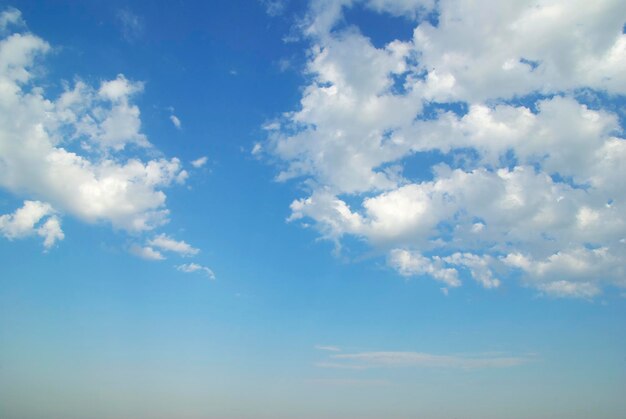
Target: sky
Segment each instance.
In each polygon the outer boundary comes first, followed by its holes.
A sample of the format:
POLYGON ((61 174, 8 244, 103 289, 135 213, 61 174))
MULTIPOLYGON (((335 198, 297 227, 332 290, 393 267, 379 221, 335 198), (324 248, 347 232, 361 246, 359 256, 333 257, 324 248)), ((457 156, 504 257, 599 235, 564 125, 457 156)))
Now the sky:
POLYGON ((626 115, 626 5, 623 1, 313 0, 154 1, 0 1, 0 417, 9 419, 306 418, 620 418, 626 409, 626 115))

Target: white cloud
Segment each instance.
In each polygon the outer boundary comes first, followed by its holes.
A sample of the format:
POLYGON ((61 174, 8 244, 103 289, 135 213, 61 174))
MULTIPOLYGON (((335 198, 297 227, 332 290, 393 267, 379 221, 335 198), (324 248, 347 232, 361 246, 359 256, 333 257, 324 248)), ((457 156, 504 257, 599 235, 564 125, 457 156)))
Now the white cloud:
POLYGON ((363 352, 359 353, 330 355, 331 362, 315 364, 319 367, 324 368, 353 369, 386 368, 403 368, 414 367, 475 369, 488 368, 505 368, 518 366, 530 362, 531 358, 524 356, 509 356, 489 354, 471 355, 443 355, 415 352, 363 352))
POLYGON ((207 164, 208 159, 206 156, 203 156, 191 162, 191 163, 194 168, 200 168, 207 164))
POLYGON ((136 256, 148 260, 164 260, 165 258, 162 253, 149 246, 140 246, 136 244, 130 247, 130 252, 136 256))
POLYGON ((213 271, 209 268, 195 263, 187 263, 189 264, 184 264, 176 266, 176 269, 181 272, 188 273, 200 272, 206 274, 211 280, 215 280, 215 275, 213 271))
POLYGON ((193 247, 187 243, 183 241, 178 241, 170 237, 165 234, 160 234, 151 239, 146 243, 150 246, 155 247, 161 250, 176 253, 182 256, 193 256, 199 253, 199 249, 193 247))
MULTIPOLYGON (((14 33, 0 39, 0 187, 21 197, 48 203, 62 214, 74 216, 91 223, 102 222, 127 231, 140 232, 153 229, 167 222, 169 212, 165 206, 166 196, 163 189, 173 184, 183 183, 188 175, 177 158, 153 158, 145 161, 137 153, 149 147, 151 156, 158 155, 141 131, 140 110, 131 100, 143 90, 143 84, 129 80, 121 74, 111 80, 104 80, 95 88, 78 79, 72 84, 63 85, 64 91, 57 97, 51 97, 42 86, 51 84, 50 80, 40 80, 35 75, 47 73, 37 62, 50 50, 50 44, 30 33, 14 33)), ((49 246, 62 236, 58 219, 51 215, 39 230, 49 246)))
POLYGON ((279 161, 278 181, 300 179, 308 195, 293 200, 290 219, 313 223, 323 237, 340 245, 341 239, 350 234, 389 254, 388 261, 402 276, 429 275, 451 287, 461 285, 456 272, 464 270, 485 288, 496 288, 516 270, 521 271, 523 283, 551 296, 590 297, 609 285, 625 288, 626 249, 618 242, 626 236, 626 164, 626 143, 619 117, 611 108, 626 91, 626 36, 622 30, 626 5, 618 0, 537 2, 413 1, 317 1, 313 2, 301 29, 310 42, 306 72, 310 82, 304 87, 300 107, 266 123, 267 141, 262 144, 263 153, 279 161), (390 42, 379 49, 354 26, 339 25, 345 7, 362 7, 415 20, 414 37, 390 42), (436 6, 439 24, 434 27, 422 17, 436 6), (522 267, 511 262, 520 254, 530 262, 522 267))
POLYGON ((173 124, 177 129, 181 129, 181 123, 180 119, 176 116, 174 115, 170 115, 170 119, 173 124))
POLYGON ((47 249, 51 248, 56 242, 64 239, 64 234, 61 228, 59 220, 50 204, 45 203, 38 201, 24 201, 23 206, 11 214, 0 215, 0 233, 9 240, 19 239, 34 235, 38 235, 44 239, 43 245, 47 249))
POLYGON ((410 252, 402 249, 395 249, 390 252, 390 257, 389 264, 399 272, 402 276, 425 275, 429 275, 438 280, 443 282, 449 287, 459 287, 461 283, 458 278, 458 273, 456 269, 450 268, 444 268, 441 259, 437 257, 431 258, 427 258, 419 254, 410 252))
POLYGON ((143 90, 143 83, 133 82, 128 80, 121 74, 119 74, 116 79, 108 81, 103 81, 98 92, 99 95, 113 102, 124 102, 128 100, 130 96, 143 90))

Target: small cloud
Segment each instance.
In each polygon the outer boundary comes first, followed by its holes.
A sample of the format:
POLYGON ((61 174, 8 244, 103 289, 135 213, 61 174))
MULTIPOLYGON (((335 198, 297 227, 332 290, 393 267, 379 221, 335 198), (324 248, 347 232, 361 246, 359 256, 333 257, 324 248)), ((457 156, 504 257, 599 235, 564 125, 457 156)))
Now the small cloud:
POLYGON ((329 345, 316 345, 313 347, 317 350, 335 352, 339 352, 342 350, 338 347, 329 345))
POLYGON ((166 258, 160 252, 156 250, 149 246, 142 247, 138 245, 134 245, 130 248, 130 252, 134 255, 147 260, 163 260, 166 258))
POLYGON ((275 121, 271 122, 269 122, 264 124, 261 128, 267 131, 273 131, 280 130, 281 127, 279 122, 275 121))
POLYGON ((251 151, 251 154, 253 155, 257 155, 262 152, 262 147, 260 143, 255 143, 251 151))
POLYGON ((230 75, 234 76, 238 75, 238 74, 237 70, 233 69, 232 68, 229 72, 230 75))
POLYGON ((171 252, 176 253, 182 256, 193 256, 199 253, 199 249, 195 248, 183 241, 178 241, 173 239, 165 234, 161 234, 156 236, 152 239, 147 242, 148 245, 162 250, 171 252))
POLYGON ((195 168, 200 168, 204 166, 207 163, 208 159, 206 156, 203 156, 195 160, 191 161, 191 165, 195 168))
POLYGON ((103 81, 98 91, 98 95, 102 98, 115 103, 124 103, 128 101, 129 97, 142 91, 144 87, 143 83, 130 81, 122 74, 118 74, 114 80, 103 81))
POLYGON ((17 9, 10 7, 4 11, 0 15, 0 32, 4 31, 11 25, 23 26, 24 22, 22 18, 21 12, 17 9))
POLYGON ((278 68, 281 73, 283 73, 293 68, 293 64, 292 63, 289 59, 285 58, 281 58, 277 63, 278 68))
POLYGON ((137 15, 128 9, 123 9, 118 11, 117 18, 123 38, 128 42, 134 42, 142 37, 144 32, 145 27, 143 18, 137 15))
POLYGON ((59 218, 55 215, 55 211, 50 204, 38 201, 30 201, 28 200, 23 202, 23 206, 11 214, 0 215, 0 233, 9 240, 25 238, 34 235, 38 235, 44 239, 43 245, 47 251, 58 241, 63 240, 65 236, 62 230, 59 218))
POLYGON ((187 263, 189 264, 184 264, 176 266, 176 269, 181 272, 188 273, 201 272, 206 274, 211 280, 215 280, 215 275, 213 271, 209 268, 195 263, 187 263))
POLYGON ((450 295, 449 294, 449 289, 445 287, 441 288, 440 287, 441 292, 446 296, 450 295))
POLYGON ((173 124, 177 129, 181 129, 181 123, 180 119, 176 116, 172 114, 171 116, 170 114, 170 119, 173 124))

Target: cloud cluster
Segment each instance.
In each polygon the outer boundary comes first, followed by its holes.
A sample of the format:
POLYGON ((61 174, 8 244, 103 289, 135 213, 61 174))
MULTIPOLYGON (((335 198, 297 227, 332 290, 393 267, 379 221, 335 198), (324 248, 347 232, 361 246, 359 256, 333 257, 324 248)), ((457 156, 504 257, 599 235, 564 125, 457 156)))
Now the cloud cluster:
POLYGON ((342 237, 352 235, 387 253, 389 265, 405 276, 430 276, 450 287, 459 287, 465 274, 486 288, 497 288, 513 273, 520 272, 524 283, 547 295, 592 298, 608 286, 626 287, 626 186, 626 146, 621 105, 626 96, 626 35, 623 30, 626 5, 619 1, 520 1, 499 3, 458 0, 396 2, 373 0, 331 2, 314 0, 301 27, 310 44, 306 73, 310 82, 304 87, 300 107, 266 124, 268 137, 261 150, 280 162, 279 181, 300 178, 310 193, 293 201, 290 220, 312 221, 322 236, 340 245, 342 237), (343 12, 347 7, 364 7, 415 21, 413 38, 393 41, 378 49, 358 27, 344 23, 343 12))
MULTIPOLYGON (((165 206, 166 196, 163 189, 174 184, 183 184, 188 175, 178 158, 153 157, 147 160, 140 158, 142 154, 160 156, 141 131, 140 111, 132 99, 143 90, 143 84, 129 80, 121 74, 94 87, 78 79, 72 84, 65 83, 63 91, 57 98, 49 98, 35 75, 43 73, 38 62, 51 48, 47 42, 31 33, 11 30, 24 27, 20 12, 12 8, 0 13, 0 30, 7 33, 0 41, 0 187, 28 200, 12 214, 0 215, 0 233, 9 239, 38 235, 42 236, 46 250, 65 237, 59 223, 61 215, 71 215, 89 223, 107 223, 116 228, 137 234, 151 231, 167 222, 169 212, 165 206)), ((185 256, 195 256, 199 251, 183 241, 177 241, 164 234, 156 234, 144 246, 132 245, 131 252, 144 258, 154 260, 164 259, 163 251, 185 256)))
POLYGON ((39 201, 25 201, 23 207, 19 208, 12 214, 0 215, 0 233, 5 237, 10 240, 22 238, 34 235, 38 235, 44 239, 43 245, 47 249, 51 248, 57 241, 64 239, 64 234, 62 230, 59 218, 55 215, 54 211, 50 205, 39 201))

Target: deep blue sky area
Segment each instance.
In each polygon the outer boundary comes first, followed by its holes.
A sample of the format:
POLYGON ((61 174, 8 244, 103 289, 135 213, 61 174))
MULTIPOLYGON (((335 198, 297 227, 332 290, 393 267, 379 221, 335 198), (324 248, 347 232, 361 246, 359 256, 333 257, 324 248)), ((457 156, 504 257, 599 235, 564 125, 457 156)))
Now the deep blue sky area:
MULTIPOLYGON (((330 28, 321 24, 334 2, 312 1, 0 1, 0 14, 21 17, 0 22, 0 105, 0 226, 0 417, 8 419, 227 418, 619 418, 626 409, 626 329, 624 189, 609 177, 623 168, 624 94, 618 59, 596 67, 610 75, 597 80, 580 76, 573 57, 567 71, 559 67, 558 42, 541 48, 510 41, 512 51, 532 51, 540 63, 529 76, 511 60, 500 63, 497 23, 464 23, 447 2, 358 1, 339 9, 330 28), (95 130, 72 136, 82 122, 65 120, 59 96, 83 82, 82 102, 64 111, 89 114, 95 130), (131 127, 122 148, 107 145, 110 126, 103 120, 117 110, 128 116, 118 124, 131 127), (82 159, 69 177, 53 157, 60 149, 82 159), (8 50, 18 33, 48 42, 50 50, 24 45, 8 50), (20 223, 17 212, 33 200, 43 210, 33 221, 20 223), (155 182, 150 162, 175 159, 176 169, 159 171, 164 183, 155 182), (144 229, 128 226, 145 215, 166 209, 159 222, 144 229), (58 221, 63 235, 44 243, 46 219, 58 221), (105 83, 116 80, 131 93, 107 93, 105 83), (566 150, 571 145, 570 161, 550 160, 554 149, 566 150), (593 124, 579 140, 567 127, 593 124), (525 200, 525 212, 494 205, 525 200), (363 53, 338 50, 353 38, 363 53), (499 187, 496 181, 513 182, 519 172, 528 175, 517 184, 499 187), (142 177, 129 174, 132 161, 141 162, 142 177), (14 68, 28 69, 28 78, 18 81, 14 68), (19 47, 36 51, 19 62, 19 47), (405 49, 390 53, 393 40, 402 41, 405 49), (582 157, 609 153, 597 164, 582 157), (492 77, 492 84, 474 83, 472 77, 492 77), (413 3, 433 10, 411 13, 413 3), (376 100, 396 97, 375 110, 376 100), (93 182, 75 183, 90 172, 93 182), (374 92, 378 77, 389 78, 374 92), (585 192, 569 188, 587 182, 585 192), (457 187, 461 173, 471 179, 457 187), (514 217, 527 217, 521 229, 514 217), (392 93, 394 80, 404 86, 392 93)), ((602 47, 626 42, 618 24, 602 47)), ((603 14, 623 13, 619 2, 605 1, 603 14)), ((518 18, 507 8, 500 20, 518 18)))

